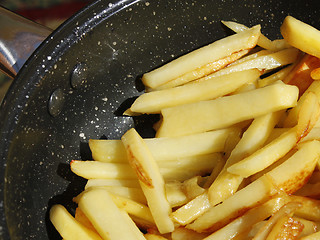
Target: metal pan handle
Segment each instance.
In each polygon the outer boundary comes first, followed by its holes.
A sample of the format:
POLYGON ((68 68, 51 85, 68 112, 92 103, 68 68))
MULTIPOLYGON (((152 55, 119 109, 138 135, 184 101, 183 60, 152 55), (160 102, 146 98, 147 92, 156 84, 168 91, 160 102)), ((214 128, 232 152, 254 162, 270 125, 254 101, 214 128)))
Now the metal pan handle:
POLYGON ((29 20, 10 11, 4 8, 0 7, 0 69, 10 77, 14 78, 22 67, 25 62, 34 51, 39 45, 52 31, 51 29, 29 20))

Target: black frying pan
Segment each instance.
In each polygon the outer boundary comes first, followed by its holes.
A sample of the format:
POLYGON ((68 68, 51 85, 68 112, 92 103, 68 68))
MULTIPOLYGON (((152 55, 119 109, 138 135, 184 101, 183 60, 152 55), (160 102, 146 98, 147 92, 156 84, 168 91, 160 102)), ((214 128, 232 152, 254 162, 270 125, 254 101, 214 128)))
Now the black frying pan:
POLYGON ((87 7, 67 21, 45 40, 23 67, 14 81, 0 109, 0 151, 1 157, 0 178, 0 239, 61 239, 48 219, 48 210, 53 203, 61 203, 73 212, 72 197, 82 190, 85 182, 70 172, 68 163, 73 159, 91 159, 87 143, 89 138, 119 138, 128 129, 134 125, 144 137, 154 136, 151 126, 158 117, 144 116, 133 118, 121 116, 122 111, 129 106, 133 98, 143 92, 140 77, 143 73, 159 66, 187 52, 230 34, 218 21, 223 20, 234 20, 249 26, 261 23, 263 33, 272 39, 281 37, 278 30, 285 15, 291 15, 320 29, 320 0, 250 0, 238 1, 228 0, 166 1, 154 0, 142 1, 124 0, 117 2, 100 0, 87 7), (56 101, 50 102, 53 92, 56 101))

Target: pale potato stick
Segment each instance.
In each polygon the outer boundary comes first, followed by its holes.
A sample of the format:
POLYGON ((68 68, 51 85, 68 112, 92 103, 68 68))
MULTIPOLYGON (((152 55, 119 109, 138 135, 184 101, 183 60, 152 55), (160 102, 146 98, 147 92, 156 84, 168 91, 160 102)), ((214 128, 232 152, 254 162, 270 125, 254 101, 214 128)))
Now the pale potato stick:
POLYGON ((285 155, 296 145, 297 141, 297 128, 292 128, 287 132, 281 135, 273 141, 265 146, 259 149, 255 152, 249 156, 234 164, 227 168, 227 171, 233 174, 238 175, 244 178, 248 177, 266 168, 271 165, 285 155))
POLYGON ((183 182, 183 188, 185 192, 185 193, 189 200, 191 200, 200 195, 204 193, 205 191, 205 189, 203 187, 199 186, 199 182, 201 181, 201 177, 199 176, 195 176, 183 182))
POLYGON ((280 28, 281 33, 285 40, 291 45, 309 54, 320 58, 320 31, 313 27, 291 16, 287 16, 284 20, 280 28))
POLYGON ((121 139, 123 143, 127 153, 128 160, 131 166, 135 172, 139 180, 140 185, 147 200, 150 210, 155 222, 158 229, 160 233, 165 233, 172 232, 174 228, 174 225, 170 217, 171 212, 171 208, 169 203, 166 197, 164 180, 161 174, 158 166, 156 162, 153 158, 152 154, 145 143, 141 137, 133 127, 123 135, 121 139))
MULTIPOLYGON (((148 138, 144 140, 157 162, 162 161, 166 161, 177 160, 175 159, 191 156, 209 154, 217 152, 221 152, 224 150, 225 142, 229 135, 240 133, 241 128, 235 127, 229 128, 186 136, 169 138, 148 138)), ((94 160, 104 162, 122 162, 127 163, 127 158, 124 146, 121 140, 96 140, 90 139, 89 142, 90 148, 92 152, 94 160)))
POLYGON ((160 168, 160 172, 163 177, 165 181, 173 181, 175 180, 180 181, 184 181, 192 177, 197 175, 202 176, 207 175, 211 173, 214 167, 211 167, 209 162, 209 164, 204 165, 194 166, 194 168, 188 168, 190 167, 183 168, 183 167, 175 169, 169 168, 160 168))
MULTIPOLYGON (((221 154, 215 154, 211 155, 198 156, 194 157, 182 158, 173 162, 169 163, 163 163, 164 167, 161 166, 159 170, 161 174, 166 181, 171 180, 176 180, 183 181, 195 175, 201 175, 208 174, 212 171, 216 164, 219 158, 221 158, 221 154), (191 162, 196 162, 198 159, 198 164, 195 166, 190 166, 191 162), (173 169, 172 166, 176 166, 173 169)), ((73 160, 70 165, 73 173, 86 179, 117 179, 138 180, 135 173, 130 166, 129 163, 110 163, 95 161, 89 161, 73 160)))
POLYGON ((98 234, 96 230, 90 221, 81 210, 79 207, 77 207, 75 213, 74 217, 77 221, 91 230, 97 233, 98 234))
POLYGON ((251 53, 246 56, 243 57, 228 65, 228 67, 231 66, 240 64, 244 62, 246 62, 250 60, 256 59, 256 58, 267 55, 273 53, 273 51, 267 50, 259 50, 259 51, 251 53))
MULTIPOLYGON (((258 40, 257 45, 263 48, 268 49, 274 51, 281 49, 290 47, 290 45, 283 40, 285 39, 280 39, 274 40, 272 41, 265 36, 266 35, 261 34, 258 40)), ((232 21, 221 21, 223 24, 235 32, 241 32, 248 29, 248 27, 242 24, 237 23, 232 21)))
POLYGON ((290 201, 288 197, 276 197, 270 200, 265 203, 251 209, 247 212, 241 216, 240 216, 222 228, 221 228, 203 240, 227 240, 232 239, 238 235, 250 231, 253 225, 266 219, 281 208, 285 204, 290 201))
POLYGON ((96 139, 89 139, 89 146, 94 160, 104 162, 123 162, 127 163, 127 158, 125 150, 121 141, 122 140, 116 140, 96 139))
POLYGON ((107 191, 108 193, 118 195, 132 200, 143 204, 147 204, 146 199, 142 192, 141 188, 130 187, 116 186, 118 187, 106 186, 93 186, 91 187, 86 189, 77 196, 73 198, 73 201, 77 203, 78 203, 80 199, 84 193, 93 189, 101 189, 107 191))
POLYGON ((145 240, 167 240, 167 238, 163 237, 163 236, 151 233, 148 233, 143 236, 147 239, 145 240))
MULTIPOLYGON (((239 142, 241 139, 241 134, 236 133, 238 132, 233 132, 235 133, 229 135, 225 142, 225 145, 223 153, 224 155, 224 159, 228 159, 231 153, 234 148, 239 142)), ((243 127, 242 129, 244 129, 243 127)))
POLYGON ((272 131, 274 127, 277 123, 283 111, 277 111, 279 112, 270 113, 255 119, 253 121, 244 133, 241 139, 238 144, 234 148, 223 169, 209 188, 209 192, 208 192, 210 201, 213 206, 219 203, 227 198, 236 192, 239 186, 243 179, 243 177, 238 175, 233 174, 227 171, 227 168, 238 162, 247 156, 249 156, 263 146, 272 131))
POLYGON ((224 226, 240 215, 248 209, 254 207, 274 195, 280 189, 287 194, 291 194, 299 189, 306 181, 313 171, 320 154, 320 142, 316 141, 312 141, 302 145, 300 149, 286 161, 277 167, 237 192, 218 205, 209 209, 192 223, 186 226, 189 228, 198 231, 214 231, 224 226))
POLYGON ((207 189, 207 187, 208 189, 211 185, 216 179, 222 170, 224 166, 226 161, 220 160, 214 168, 204 185, 203 187, 207 189))
POLYGON ((307 197, 293 195, 289 197, 295 202, 298 202, 302 204, 302 207, 296 210, 295 212, 295 216, 303 218, 307 220, 318 222, 320 222, 320 200, 318 200, 307 197))
POLYGON ((243 121, 261 116, 268 113, 277 111, 295 106, 297 101, 298 93, 298 87, 281 84, 275 84, 266 87, 235 95, 227 96, 212 100, 205 101, 164 109, 161 112, 163 119, 161 125, 156 134, 157 137, 162 137, 187 135, 221 128, 225 128, 232 125, 243 121))
POLYGON ((179 86, 189 82, 200 78, 217 71, 221 69, 240 58, 249 52, 248 50, 242 50, 234 53, 221 59, 217 60, 202 67, 196 69, 168 82, 161 85, 154 89, 150 89, 149 91, 155 90, 159 90, 171 88, 179 86))
MULTIPOLYGON (((252 239, 265 224, 267 220, 262 220, 264 221, 261 221, 253 225, 250 231, 246 233, 240 234, 238 235, 243 235, 244 238, 242 239, 252 239)), ((241 237, 240 239, 242 240, 241 237)))
POLYGON ((65 207, 59 204, 55 205, 53 205, 50 210, 50 220, 53 224, 63 239, 68 239, 91 240, 102 240, 100 236, 96 233, 77 221, 65 208, 65 207))
POLYGON ((259 172, 253 175, 249 178, 252 182, 253 181, 259 178, 265 174, 269 172, 280 165, 293 155, 297 150, 295 147, 292 151, 291 151, 286 155, 274 163, 270 166, 259 172))
POLYGON ((320 106, 319 101, 315 93, 311 92, 308 92, 305 99, 302 104, 298 114, 297 134, 298 138, 299 141, 305 137, 311 132, 313 128, 317 123, 319 119, 320 111, 320 106))
POLYGON ((265 224, 258 232, 254 237, 253 240, 263 240, 268 239, 269 235, 272 231, 274 229, 272 229, 277 223, 280 220, 284 217, 293 215, 294 211, 300 207, 301 207, 301 204, 296 202, 289 202, 280 208, 280 210, 275 213, 265 224))
POLYGON ((209 201, 208 194, 206 190, 204 193, 198 196, 172 213, 171 215, 175 222, 176 222, 183 226, 189 224, 211 208, 212 207, 209 201))
POLYGON ((228 94, 233 92, 240 87, 245 84, 253 81, 259 78, 261 72, 256 69, 249 70, 245 70, 240 72, 236 72, 210 79, 206 81, 196 82, 195 83, 162 90, 145 93, 139 96, 134 102, 129 109, 133 112, 146 113, 148 114, 153 113, 159 113, 164 108, 172 107, 195 102, 206 100, 214 99, 228 94))
MULTIPOLYGON (((88 189, 81 193, 78 197, 73 200, 78 203, 80 203, 79 202, 81 198, 85 193, 94 189, 104 190, 108 192, 113 201, 117 206, 117 207, 126 211, 129 215, 134 216, 147 222, 148 225, 154 225, 154 228, 155 227, 153 218, 149 209, 146 205, 146 200, 141 189, 139 195, 142 196, 138 198, 137 197, 138 201, 131 197, 130 195, 128 196, 125 194, 119 195, 118 192, 118 188, 110 189, 109 189, 105 187, 93 187, 89 189, 88 189), (144 199, 143 201, 139 201, 139 198, 144 199)), ((79 212, 83 212, 79 208, 79 212)), ((120 193, 121 194, 121 190, 120 193)))
POLYGON ((145 85, 149 87, 154 88, 178 77, 186 73, 195 69, 203 66, 211 62, 213 62, 230 55, 233 53, 238 52, 242 50, 249 49, 254 47, 260 35, 260 25, 258 25, 245 31, 241 33, 229 36, 199 49, 195 50, 176 59, 163 66, 143 75, 142 80, 145 85), (238 44, 233 44, 235 40, 238 44))
POLYGON ((288 66, 287 66, 273 74, 267 77, 260 79, 258 79, 258 87, 264 87, 268 85, 272 84, 278 81, 278 80, 282 80, 288 75, 291 70, 292 72, 292 70, 295 65, 293 64, 288 66))
POLYGON ((318 231, 316 232, 311 234, 303 237, 301 238, 298 239, 300 240, 316 240, 320 239, 320 231, 318 231))
POLYGON ((112 186, 127 187, 131 187, 140 188, 139 182, 137 180, 131 179, 89 179, 86 184, 85 187, 85 189, 92 187, 103 186, 112 186))
POLYGON ((191 169, 195 167, 198 163, 198 166, 195 168, 211 168, 211 169, 215 167, 222 159, 223 161, 223 153, 219 152, 220 153, 213 153, 209 154, 197 155, 186 157, 177 158, 177 159, 170 161, 160 161, 159 160, 158 165, 161 169, 165 168, 170 170, 171 169, 180 169, 178 168, 185 169, 191 169))
POLYGON ((199 233, 189 229, 187 229, 183 227, 178 227, 172 232, 171 236, 172 240, 202 240, 206 237, 209 235, 206 233, 199 233))
POLYGON ((137 178, 134 172, 128 163, 110 163, 94 161, 90 161, 72 160, 70 163, 70 165, 72 172, 86 179, 137 179, 137 178))
POLYGON ((239 63, 235 62, 231 65, 216 72, 209 75, 186 84, 193 84, 197 82, 206 81, 213 78, 224 75, 229 74, 233 72, 237 72, 252 69, 257 69, 263 72, 267 70, 270 70, 296 62, 299 56, 300 51, 294 48, 287 49, 281 50, 280 51, 264 55, 245 61, 239 63))
POLYGON ((150 224, 154 224, 154 221, 149 208, 145 205, 128 198, 113 194, 110 194, 111 197, 113 201, 118 207, 119 208, 124 210, 129 214, 149 222, 150 224))
POLYGON ((183 187, 183 183, 182 183, 179 181, 170 181, 165 184, 166 197, 172 208, 180 206, 188 202, 188 199, 184 191, 183 187))
POLYGON ((106 240, 131 239, 141 239, 141 240, 145 239, 142 233, 124 210, 119 209, 113 201, 112 198, 108 192, 102 189, 95 189, 88 191, 81 196, 79 203, 79 208, 83 211, 95 228, 101 237, 106 240))

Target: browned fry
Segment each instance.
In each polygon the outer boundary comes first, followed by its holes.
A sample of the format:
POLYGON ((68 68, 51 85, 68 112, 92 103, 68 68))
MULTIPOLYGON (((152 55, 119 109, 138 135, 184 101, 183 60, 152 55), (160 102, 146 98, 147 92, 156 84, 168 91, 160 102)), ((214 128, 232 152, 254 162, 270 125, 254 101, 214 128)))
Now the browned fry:
POLYGON ((191 81, 193 81, 210 74, 215 72, 225 67, 243 56, 249 52, 249 50, 241 50, 241 51, 233 53, 230 55, 215 61, 207 64, 185 74, 175 79, 161 85, 154 89, 155 90, 160 90, 164 89, 171 88, 182 85, 191 81))

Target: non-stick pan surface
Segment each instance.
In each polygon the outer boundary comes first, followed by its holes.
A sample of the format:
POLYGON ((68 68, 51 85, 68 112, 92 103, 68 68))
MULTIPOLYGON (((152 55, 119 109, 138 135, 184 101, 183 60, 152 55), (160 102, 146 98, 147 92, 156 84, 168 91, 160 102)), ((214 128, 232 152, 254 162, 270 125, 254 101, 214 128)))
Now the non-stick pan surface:
POLYGON ((219 20, 233 20, 250 26, 261 23, 263 33, 273 39, 280 37, 279 28, 285 16, 291 15, 320 29, 320 2, 304 0, 245 0, 241 1, 223 0, 204 0, 134 1, 130 0, 115 2, 101 0, 84 9, 69 20, 46 40, 29 60, 19 73, 1 107, 0 118, 1 129, 0 136, 1 169, 0 230, 0 239, 61 239, 48 219, 48 210, 53 203, 62 203, 71 211, 75 209, 71 199, 82 190, 85 182, 70 172, 68 163, 73 159, 91 159, 87 143, 90 138, 99 138, 118 139, 128 129, 134 125, 144 137, 154 136, 150 125, 158 117, 142 116, 133 118, 120 116, 122 112, 131 103, 133 98, 143 92, 139 78, 143 73, 159 66, 185 53, 230 34, 221 24, 219 20))

